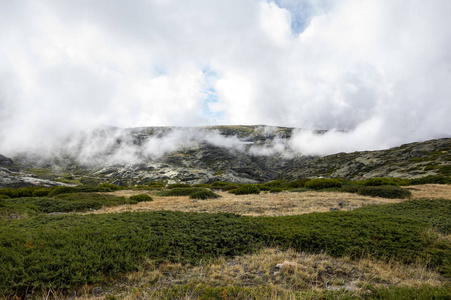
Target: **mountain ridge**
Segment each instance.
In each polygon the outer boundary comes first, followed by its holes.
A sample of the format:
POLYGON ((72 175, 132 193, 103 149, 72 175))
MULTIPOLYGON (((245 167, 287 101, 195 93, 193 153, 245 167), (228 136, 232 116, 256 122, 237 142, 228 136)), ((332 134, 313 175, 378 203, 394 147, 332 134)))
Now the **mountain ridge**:
MULTIPOLYGON (((121 185, 147 184, 154 181, 164 181, 169 183, 182 182, 190 184, 207 183, 222 181, 241 183, 252 183, 283 179, 290 180, 307 177, 338 177, 353 180, 375 177, 387 177, 416 178, 431 175, 449 175, 451 162, 451 138, 445 138, 406 144, 384 150, 339 153, 323 156, 301 155, 292 151, 287 144, 296 128, 255 125, 251 126, 212 126, 192 128, 174 127, 147 127, 123 129, 113 128, 103 129, 85 136, 69 141, 66 147, 47 156, 37 153, 20 153, 10 158, 0 155, 0 187, 14 187, 30 185, 77 184, 95 184, 105 182, 121 185)), ((317 131, 316 134, 323 134, 328 131, 317 131)))

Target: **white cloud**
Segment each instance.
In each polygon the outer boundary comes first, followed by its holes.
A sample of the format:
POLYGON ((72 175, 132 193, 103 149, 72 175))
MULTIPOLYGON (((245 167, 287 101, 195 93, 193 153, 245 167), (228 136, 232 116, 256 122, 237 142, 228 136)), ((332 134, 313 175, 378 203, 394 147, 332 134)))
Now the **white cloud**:
POLYGON ((309 140, 322 153, 361 148, 374 149, 416 140, 439 137, 451 133, 451 84, 451 29, 451 2, 446 0, 419 1, 381 0, 341 0, 264 1, 260 0, 177 1, 94 1, 0 1, 0 121, 1 152, 52 142, 53 136, 59 138, 80 128, 88 128, 100 123, 126 127, 161 125, 191 126, 213 124, 266 124, 318 129, 347 129, 349 134, 331 133, 317 139, 299 138, 304 146, 309 140), (216 75, 209 79, 206 69, 212 70, 216 75), (207 101, 213 93, 216 98, 214 102, 207 101))

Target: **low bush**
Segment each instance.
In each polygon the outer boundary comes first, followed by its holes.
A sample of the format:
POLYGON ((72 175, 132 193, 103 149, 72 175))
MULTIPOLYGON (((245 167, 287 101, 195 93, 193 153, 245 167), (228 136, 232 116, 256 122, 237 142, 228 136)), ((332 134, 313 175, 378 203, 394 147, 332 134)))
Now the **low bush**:
POLYGON ((245 184, 247 185, 243 185, 236 189, 231 190, 228 192, 237 195, 254 194, 258 194, 260 193, 260 189, 256 186, 255 185, 245 184))
POLYGON ((116 185, 108 183, 104 183, 97 185, 102 188, 107 188, 111 190, 111 191, 115 191, 120 190, 125 188, 121 187, 120 187, 116 185))
POLYGON ((339 190, 339 192, 354 193, 358 193, 358 192, 361 187, 362 186, 356 185, 352 185, 352 184, 350 185, 343 185, 339 190))
POLYGON ((394 177, 392 178, 391 178, 397 185, 402 186, 406 186, 410 184, 410 180, 409 179, 394 177))
POLYGON ((443 165, 438 167, 438 173, 444 175, 449 175, 447 176, 451 175, 451 165, 443 165))
POLYGON ((261 184, 261 186, 270 187, 268 188, 279 187, 277 188, 285 187, 287 182, 283 180, 273 180, 275 181, 271 181, 261 184))
POLYGON ((192 186, 194 187, 205 188, 209 188, 212 186, 209 184, 196 184, 194 185, 192 186))
POLYGON ((49 198, 45 197, 17 198, 5 200, 7 204, 16 205, 32 205, 38 208, 42 212, 46 213, 61 212, 65 212, 86 211, 90 209, 99 209, 103 206, 114 206, 124 204, 136 204, 137 201, 130 199, 130 200, 123 197, 119 197, 108 195, 81 193, 76 194, 63 194, 59 195, 55 198, 49 198))
POLYGON ((96 186, 77 186, 73 187, 65 186, 61 186, 63 187, 58 187, 48 194, 49 197, 51 197, 62 194, 77 193, 84 193, 103 192, 109 192, 113 191, 110 187, 96 186))
POLYGON ((432 200, 422 199, 413 199, 394 204, 374 205, 370 205, 359 208, 356 210, 360 211, 397 216, 402 216, 414 219, 422 222, 424 226, 429 226, 441 233, 446 234, 451 234, 451 220, 450 216, 451 208, 451 201, 447 199, 436 199, 432 200))
POLYGON ((168 189, 183 188, 191 188, 191 185, 182 183, 177 183, 173 184, 169 184, 167 187, 168 189))
POLYGON ((212 190, 220 190, 229 191, 238 188, 241 184, 228 183, 219 181, 215 181, 210 185, 212 190))
POLYGON ((164 191, 162 191, 158 194, 161 196, 190 196, 195 193, 202 192, 207 192, 209 191, 203 188, 189 187, 191 188, 176 188, 164 191))
POLYGON ((191 192, 190 198, 193 199, 198 199, 202 200, 219 198, 220 196, 209 190, 203 189, 205 190, 199 190, 192 193, 191 192))
POLYGON ((166 211, 114 214, 41 216, 27 219, 0 221, 0 295, 21 295, 51 288, 62 290, 77 286, 106 282, 128 272, 136 271, 143 260, 150 260, 156 264, 166 261, 195 264, 219 256, 231 257, 252 252, 262 247, 279 247, 284 250, 290 248, 299 251, 324 252, 334 256, 350 255, 354 257, 366 256, 408 263, 417 262, 420 258, 429 259, 431 267, 446 269, 449 265, 449 244, 438 244, 425 234, 431 226, 431 221, 438 219, 451 220, 449 205, 445 200, 415 200, 389 205, 370 206, 352 211, 317 213, 295 216, 273 217, 249 217, 220 213, 215 214, 187 213, 166 211))
POLYGON ((285 190, 282 188, 273 188, 268 191, 271 193, 279 193, 285 190))
POLYGON ((150 187, 157 188, 164 188, 165 186, 166 185, 160 182, 151 182, 147 185, 150 187))
POLYGON ((317 179, 313 179, 306 182, 304 186, 307 188, 317 190, 325 189, 330 188, 340 188, 342 185, 341 181, 336 179, 318 178, 317 179))
POLYGON ((34 187, 16 188, 8 188, 0 189, 0 196, 2 195, 7 196, 11 198, 30 197, 44 197, 46 196, 56 188, 54 187, 50 187, 46 188, 38 186, 32 186, 34 187))
POLYGON ((255 241, 244 219, 236 215, 224 214, 204 214, 161 211, 156 212, 113 214, 47 216, 11 221, 0 221, 0 295, 21 295, 27 291, 31 292, 49 288, 63 290, 82 285, 106 282, 127 272, 137 271, 142 261, 149 259, 158 264, 164 261, 173 261, 196 264, 200 261, 219 256, 233 256, 246 253, 255 248, 255 241))
POLYGON ((302 192, 311 191, 310 189, 304 187, 302 188, 289 189, 288 191, 291 192, 302 192))
POLYGON ((130 200, 138 202, 144 202, 153 201, 153 198, 150 196, 146 194, 137 194, 139 195, 134 195, 129 198, 130 200))
POLYGON ((389 178, 382 177, 379 177, 375 178, 369 178, 361 182, 362 185, 365 186, 376 186, 391 185, 396 186, 398 185, 393 179, 389 178))
POLYGON ((291 189, 292 188, 300 188, 304 187, 307 182, 311 180, 312 179, 306 178, 301 178, 299 179, 287 182, 286 187, 291 189))
POLYGON ((412 185, 432 184, 449 184, 451 183, 451 179, 449 176, 439 175, 431 175, 427 176, 420 178, 411 179, 409 183, 412 185))
POLYGON ((212 183, 211 186, 212 187, 219 187, 228 186, 231 184, 229 183, 220 181, 216 181, 212 183))
POLYGON ((36 206, 32 205, 17 205, 11 204, 4 202, 2 206, 0 203, 0 220, 3 219, 17 219, 36 216, 40 213, 39 209, 36 206))
POLYGON ((403 199, 411 197, 411 193, 409 190, 396 186, 386 185, 388 186, 368 186, 362 187, 358 190, 358 194, 366 196, 378 197, 394 199, 395 198, 403 199))

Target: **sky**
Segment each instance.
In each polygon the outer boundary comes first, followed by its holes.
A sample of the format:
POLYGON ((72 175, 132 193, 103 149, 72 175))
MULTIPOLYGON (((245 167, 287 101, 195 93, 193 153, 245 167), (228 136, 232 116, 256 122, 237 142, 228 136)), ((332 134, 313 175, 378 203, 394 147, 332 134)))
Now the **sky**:
POLYGON ((51 143, 77 131, 107 125, 122 127, 161 126, 249 125, 260 124, 308 129, 327 129, 329 133, 320 136, 300 130, 289 143, 300 152, 310 154, 327 154, 344 151, 383 149, 409 142, 451 136, 451 1, 447 0, 245 0, 183 0, 95 0, 64 1, 58 0, 0 0, 0 154, 51 143))

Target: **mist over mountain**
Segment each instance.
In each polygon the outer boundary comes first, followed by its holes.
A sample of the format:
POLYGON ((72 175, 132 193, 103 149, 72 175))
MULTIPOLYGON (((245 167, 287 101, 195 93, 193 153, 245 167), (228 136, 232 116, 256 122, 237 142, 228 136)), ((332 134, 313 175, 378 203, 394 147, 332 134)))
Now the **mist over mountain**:
MULTIPOLYGON (((147 184, 154 181, 181 182, 192 184, 209 183, 216 181, 243 183, 264 182, 279 179, 293 179, 309 177, 337 177, 356 180, 371 177, 387 176, 391 177, 414 178, 430 175, 445 174, 451 160, 451 139, 445 138, 408 144, 393 148, 375 151, 343 152, 326 155, 311 152, 303 153, 298 143, 301 136, 307 135, 311 138, 320 138, 331 133, 324 131, 313 132, 294 128, 257 125, 258 126, 215 126, 186 128, 182 127, 147 127, 123 129, 112 127, 99 128, 93 131, 81 132, 52 145, 47 145, 30 150, 17 151, 9 157, 1 156, 2 186, 48 185, 52 183, 39 180, 55 180, 62 183, 77 184, 95 184, 106 182, 121 185, 147 184)), ((338 136, 343 133, 335 132, 338 136)))
MULTIPOLYGON (((184 2, 149 0, 132 3, 128 1, 38 1, 0 1, 0 153, 11 156, 19 151, 36 152, 50 152, 55 148, 67 147, 70 138, 74 147, 102 123, 124 128, 153 125, 161 126, 195 127, 216 124, 263 124, 312 130, 323 129, 328 133, 319 136, 306 131, 292 134, 289 147, 280 143, 275 147, 263 148, 264 153, 278 153, 287 148, 305 154, 324 155, 342 152, 385 149, 403 144, 449 136, 451 129, 451 72, 451 29, 451 2, 444 0, 419 1, 379 0, 303 0, 249 1, 221 0, 209 2, 194 0, 184 2)), ((151 142, 143 155, 160 154, 151 142)), ((130 158, 134 153, 118 153, 118 157, 130 158)), ((172 147, 170 143, 161 148, 163 153, 172 147)), ((88 157, 93 153, 79 153, 88 157)))

